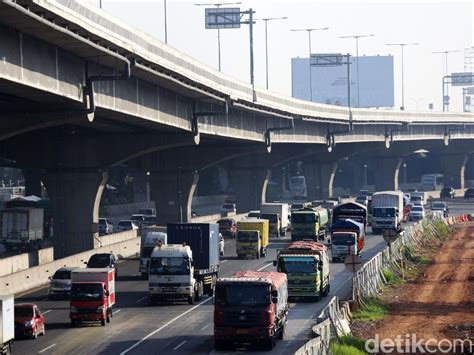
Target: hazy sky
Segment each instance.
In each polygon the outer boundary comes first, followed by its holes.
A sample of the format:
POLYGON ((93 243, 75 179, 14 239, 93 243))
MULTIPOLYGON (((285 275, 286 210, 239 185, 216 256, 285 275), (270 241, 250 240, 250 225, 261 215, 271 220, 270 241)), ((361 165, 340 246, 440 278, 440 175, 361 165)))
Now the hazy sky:
MULTIPOLYGON (((368 1, 308 0, 276 1, 257 0, 245 1, 238 5, 242 10, 252 8, 256 18, 288 16, 287 20, 269 22, 269 81, 270 90, 291 96, 291 57, 308 57, 308 37, 306 32, 290 32, 296 28, 329 27, 327 31, 313 32, 312 41, 313 53, 355 53, 355 40, 342 39, 338 36, 375 33, 375 37, 359 39, 359 55, 395 55, 395 106, 399 108, 401 101, 401 59, 399 47, 387 47, 386 43, 419 42, 419 46, 405 47, 405 107, 410 110, 425 109, 429 102, 433 102, 437 111, 442 109, 441 97, 442 93, 441 83, 444 72, 444 54, 432 54, 433 51, 456 50, 461 52, 449 54, 449 72, 464 72, 464 49, 473 46, 473 17, 474 6, 472 1, 368 1)), ((167 0, 168 44, 217 69, 217 31, 204 29, 204 7, 194 6, 195 1, 183 1, 167 0)), ((163 0, 137 1, 122 1, 102 0, 103 10, 164 41, 164 21, 163 0)), ((243 25, 240 29, 221 30, 221 49, 222 71, 249 83, 249 34, 248 25, 243 25)), ((264 23, 260 20, 254 27, 255 78, 257 86, 265 87, 264 23)), ((454 88, 450 90, 451 102, 451 111, 461 111, 461 88, 454 88)), ((98 6, 99 1, 90 1, 98 6)))

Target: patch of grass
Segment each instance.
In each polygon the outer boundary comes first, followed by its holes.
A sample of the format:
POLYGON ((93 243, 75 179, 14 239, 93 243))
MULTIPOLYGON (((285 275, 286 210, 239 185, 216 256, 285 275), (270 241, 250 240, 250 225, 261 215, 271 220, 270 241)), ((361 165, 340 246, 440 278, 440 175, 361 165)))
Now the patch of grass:
POLYGON ((388 308, 377 299, 375 298, 370 298, 365 302, 365 306, 362 307, 358 310, 353 313, 353 319, 361 321, 373 321, 383 319, 387 316, 389 312, 388 308))
POLYGON ((332 344, 331 345, 331 351, 333 355, 363 355, 368 354, 352 346, 334 343, 332 344))
POLYGON ((350 335, 344 335, 339 338, 340 344, 340 345, 344 345, 349 346, 356 348, 365 353, 365 346, 366 340, 350 335))
POLYGON ((425 265, 430 265, 432 262, 433 261, 429 258, 425 256, 422 256, 418 255, 414 257, 413 262, 417 264, 422 266, 425 265))
POLYGON ((383 268, 382 271, 382 273, 384 277, 387 282, 387 284, 394 285, 399 285, 404 283, 404 281, 397 275, 391 270, 387 268, 383 268))

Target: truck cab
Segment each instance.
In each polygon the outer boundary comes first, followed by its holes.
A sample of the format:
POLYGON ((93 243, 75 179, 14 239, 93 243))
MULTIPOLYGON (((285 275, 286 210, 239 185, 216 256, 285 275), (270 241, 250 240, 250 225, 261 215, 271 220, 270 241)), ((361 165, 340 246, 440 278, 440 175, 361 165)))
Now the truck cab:
POLYGON ((365 243, 365 229, 364 225, 356 221, 349 219, 340 220, 332 225, 331 242, 332 258, 333 262, 340 261, 344 261, 348 255, 359 255, 364 247, 365 243))
POLYGON ((238 229, 237 236, 236 250, 239 260, 249 255, 253 256, 258 259, 261 257, 265 257, 267 252, 267 247, 269 243, 269 224, 268 220, 261 219, 259 220, 252 220, 240 221, 236 224, 238 229))
POLYGON ((262 213, 260 216, 261 219, 265 219, 269 221, 269 228, 270 234, 276 236, 277 238, 280 234, 281 224, 281 218, 279 214, 277 213, 262 213))
POLYGON ((320 240, 324 240, 326 236, 326 227, 328 223, 328 214, 326 209, 321 207, 312 208, 310 207, 306 207, 296 211, 294 211, 291 218, 292 222, 292 241, 309 239, 315 241, 320 240))

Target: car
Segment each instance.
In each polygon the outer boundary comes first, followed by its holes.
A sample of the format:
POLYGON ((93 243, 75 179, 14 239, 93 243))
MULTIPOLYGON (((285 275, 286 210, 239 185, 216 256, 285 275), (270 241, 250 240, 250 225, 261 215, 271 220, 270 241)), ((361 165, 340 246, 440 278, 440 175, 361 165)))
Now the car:
POLYGON ((142 227, 145 220, 145 215, 141 214, 133 214, 130 219, 130 220, 136 224, 140 227, 142 227))
POLYGON ((369 196, 370 194, 368 190, 365 190, 363 189, 359 191, 359 195, 364 196, 369 196))
POLYGON ((342 201, 343 200, 350 199, 352 198, 352 196, 348 194, 345 194, 340 197, 342 201))
POLYGON ((232 203, 224 203, 221 208, 221 213, 236 213, 236 204, 232 203))
POLYGON ((355 202, 362 204, 366 206, 368 205, 368 203, 369 199, 367 195, 359 195, 358 197, 357 195, 355 202))
POLYGON ((248 213, 246 218, 249 219, 259 219, 260 217, 260 211, 258 210, 253 210, 249 212, 248 213))
POLYGON ((112 234, 113 232, 113 224, 109 219, 103 218, 99 218, 98 223, 98 227, 99 235, 105 235, 112 234))
POLYGON ((117 231, 119 232, 131 230, 138 230, 139 228, 139 226, 132 221, 130 220, 120 220, 117 226, 117 231))
POLYGON ((331 201, 335 201, 335 202, 339 203, 341 202, 341 198, 339 197, 331 197, 327 200, 331 201))
POLYGON ((293 203, 290 208, 290 210, 291 212, 300 210, 301 209, 305 207, 307 205, 304 203, 293 203))
POLYGON ((417 221, 425 218, 425 211, 423 207, 424 206, 421 206, 415 205, 411 207, 409 214, 409 220, 412 221, 417 221))
POLYGON ((87 269, 88 268, 111 268, 115 269, 115 275, 117 278, 118 270, 118 264, 117 259, 115 255, 111 253, 96 253, 91 256, 86 264, 87 269))
POLYGON ((45 335, 45 318, 36 304, 30 303, 22 303, 14 305, 15 331, 15 337, 30 337, 36 339, 40 335, 45 335))
POLYGON ((68 298, 70 294, 71 288, 71 272, 78 268, 74 267, 61 267, 55 272, 53 276, 49 278, 50 282, 48 291, 48 295, 49 299, 54 299, 59 297, 68 298))
POLYGON ((148 226, 155 225, 157 223, 156 220, 156 215, 145 215, 144 221, 143 221, 142 225, 144 226, 148 226))
POLYGON ((431 206, 431 210, 434 211, 442 211, 445 217, 447 217, 449 213, 449 209, 446 203, 447 202, 434 202, 431 206))
POLYGON ((464 196, 465 199, 474 198, 474 188, 469 188, 465 191, 464 196))
POLYGON ((223 236, 220 232, 219 235, 219 252, 220 256, 223 256, 224 255, 224 251, 225 243, 223 236))
POLYGON ((448 186, 443 188, 440 193, 440 198, 443 199, 447 198, 452 199, 455 197, 455 191, 452 187, 448 186))
POLYGON ((235 239, 237 231, 236 222, 234 219, 230 218, 223 218, 216 221, 219 226, 219 232, 224 236, 228 236, 235 239))
POLYGON ((153 208, 141 208, 143 209, 139 209, 138 214, 141 214, 145 216, 151 216, 156 215, 155 209, 153 208))

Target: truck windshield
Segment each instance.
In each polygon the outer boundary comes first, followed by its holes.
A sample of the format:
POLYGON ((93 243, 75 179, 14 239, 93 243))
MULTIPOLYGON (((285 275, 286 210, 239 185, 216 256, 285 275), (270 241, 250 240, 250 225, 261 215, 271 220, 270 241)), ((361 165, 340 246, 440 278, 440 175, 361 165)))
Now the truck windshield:
POLYGON ((395 215, 395 209, 391 208, 374 208, 373 211, 373 216, 376 217, 394 217, 395 215))
POLYGON ((262 306, 270 304, 270 292, 267 286, 261 285, 256 286, 236 285, 227 285, 223 286, 217 287, 216 292, 216 304, 224 306, 262 306))
POLYGON ((337 235, 333 235, 332 238, 332 244, 335 245, 343 245, 347 246, 354 245, 355 243, 355 238, 353 235, 347 234, 339 234, 337 235))
POLYGON ((71 291, 71 300, 101 300, 103 297, 103 289, 102 284, 73 284, 71 291))
POLYGON ((141 257, 145 258, 149 258, 154 249, 154 246, 147 246, 149 247, 144 247, 142 250, 142 252, 141 257))
POLYGON ((293 213, 292 216, 292 223, 295 224, 304 224, 317 223, 317 219, 315 214, 311 213, 293 213))
POLYGON ((257 242, 258 240, 258 233, 254 231, 239 231, 237 237, 238 241, 251 242, 257 242))
POLYGON ((152 258, 150 265, 150 275, 185 275, 189 274, 190 270, 190 265, 189 258, 185 257, 160 257, 156 258, 152 258))
POLYGON ((281 257, 279 260, 279 265, 282 272, 289 274, 312 274, 316 273, 315 266, 316 259, 309 257, 281 257))
POLYGON ((277 223, 278 221, 278 214, 261 214, 261 219, 265 219, 269 220, 270 223, 277 223))

